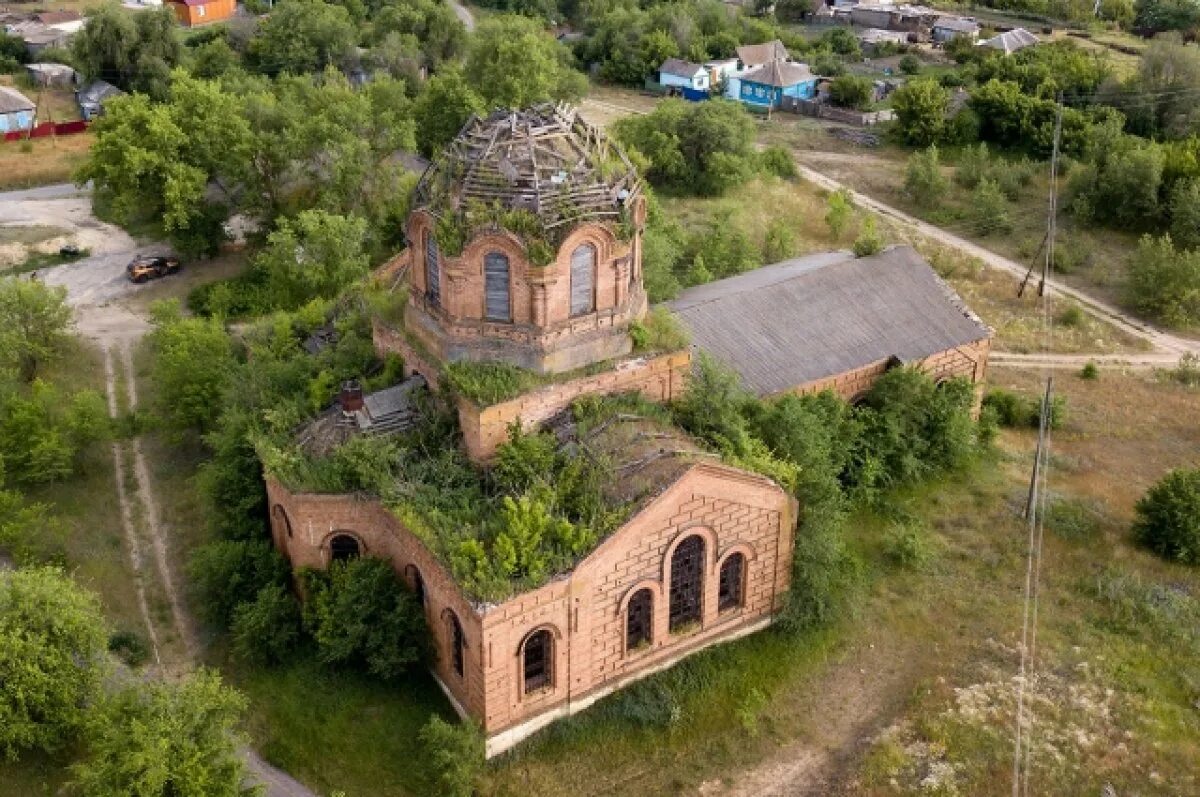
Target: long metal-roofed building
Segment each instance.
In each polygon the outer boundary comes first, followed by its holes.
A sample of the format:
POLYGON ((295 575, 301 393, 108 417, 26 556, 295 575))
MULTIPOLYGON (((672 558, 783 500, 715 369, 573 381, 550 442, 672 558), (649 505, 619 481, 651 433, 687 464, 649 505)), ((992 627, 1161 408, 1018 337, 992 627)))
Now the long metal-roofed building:
POLYGON ((737 372, 746 387, 760 395, 815 392, 830 388, 852 402, 862 399, 880 374, 899 364, 915 365, 940 380, 961 375, 979 385, 984 377, 992 332, 912 247, 895 245, 872 257, 855 258, 848 252, 825 253, 785 261, 723 280, 688 289, 668 305, 691 334, 694 347, 708 353, 737 372))

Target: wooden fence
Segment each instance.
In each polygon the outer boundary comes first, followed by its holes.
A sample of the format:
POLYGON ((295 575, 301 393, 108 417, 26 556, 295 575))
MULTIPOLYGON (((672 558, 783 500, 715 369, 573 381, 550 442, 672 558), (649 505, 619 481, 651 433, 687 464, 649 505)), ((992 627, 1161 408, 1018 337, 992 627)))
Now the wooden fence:
POLYGON ((780 109, 785 111, 844 123, 864 127, 871 126, 894 119, 894 113, 890 110, 873 111, 869 112, 835 107, 826 103, 784 96, 781 103, 780 109))
POLYGON ((8 131, 4 135, 4 141, 17 141, 29 138, 41 138, 53 135, 57 136, 70 135, 86 131, 89 125, 88 121, 77 120, 75 121, 58 123, 46 122, 35 126, 29 130, 8 131))

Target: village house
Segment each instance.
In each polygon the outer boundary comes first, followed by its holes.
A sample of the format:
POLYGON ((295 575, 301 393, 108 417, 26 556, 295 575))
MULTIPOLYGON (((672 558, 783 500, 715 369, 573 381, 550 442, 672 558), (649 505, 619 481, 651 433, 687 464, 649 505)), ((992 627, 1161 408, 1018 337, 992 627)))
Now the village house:
POLYGON ((122 96, 126 93, 104 80, 96 80, 85 87, 76 91, 76 99, 79 106, 82 119, 90 121, 103 113, 105 104, 114 97, 122 96))
POLYGON ((33 101, 15 89, 5 86, 0 86, 0 134, 10 132, 27 130, 33 127, 36 107, 33 101))
POLYGON ((192 27, 204 25, 226 20, 232 17, 236 11, 236 0, 169 0, 179 22, 186 27, 192 27))
POLYGON ((979 46, 999 51, 1007 55, 1030 46, 1036 46, 1039 42, 1037 36, 1022 28, 1015 29, 1001 33, 980 43, 979 46))
POLYGON ((799 99, 811 99, 815 97, 818 78, 809 69, 806 64, 776 60, 760 67, 738 75, 737 97, 749 107, 757 109, 770 109, 777 108, 782 104, 784 96, 799 99))
POLYGON ((740 46, 736 48, 739 72, 753 70, 775 61, 788 61, 791 57, 785 45, 780 40, 776 39, 764 43, 740 46))
MULTIPOLYGON (((295 443, 310 457, 324 456, 355 436, 396 434, 425 422, 422 408, 430 391, 452 404, 468 457, 483 469, 515 428, 550 430, 560 451, 607 464, 600 499, 621 521, 567 567, 537 583, 514 585, 507 594, 483 599, 464 583, 416 509, 395 511, 373 496, 313 492, 267 471, 272 540, 294 567, 326 568, 336 560, 371 555, 387 559, 424 608, 436 654, 432 674, 457 711, 481 723, 489 756, 504 751, 551 722, 584 709, 603 696, 709 646, 751 634, 775 620, 789 588, 798 504, 772 480, 727 464, 666 422, 647 415, 619 413, 586 429, 572 410, 578 400, 632 393, 659 404, 680 396, 690 375, 691 350, 634 353, 630 330, 648 314, 641 266, 647 205, 636 170, 622 151, 568 106, 544 106, 471 118, 418 183, 405 233, 410 245, 378 272, 402 308, 372 321, 375 350, 403 358, 404 381, 371 394, 345 384, 335 405, 298 431, 295 443), (451 363, 501 363, 533 373, 536 386, 490 404, 443 390, 451 363)), ((929 280, 916 253, 846 266, 838 253, 808 282, 802 273, 813 264, 779 263, 748 284, 738 277, 686 292, 671 308, 696 333, 699 347, 729 357, 705 320, 713 302, 729 301, 727 331, 758 361, 770 360, 788 384, 749 382, 759 392, 814 389, 821 380, 844 394, 840 367, 864 388, 897 358, 978 380, 983 376, 987 340, 939 281, 929 280), (756 351, 739 325, 758 310, 761 302, 777 327, 794 327, 800 337, 831 335, 826 342, 804 340, 809 349, 756 351), (975 367, 935 365, 930 345, 973 351, 975 367), (896 298, 877 294, 902 288, 896 298)))
POLYGON ((74 86, 79 76, 72 67, 63 64, 53 63, 27 63, 24 67, 31 82, 35 85, 45 87, 65 87, 74 86))
POLYGON ((669 91, 667 92, 690 94, 707 94, 711 84, 711 75, 709 69, 702 65, 675 58, 669 58, 658 69, 658 83, 669 91))

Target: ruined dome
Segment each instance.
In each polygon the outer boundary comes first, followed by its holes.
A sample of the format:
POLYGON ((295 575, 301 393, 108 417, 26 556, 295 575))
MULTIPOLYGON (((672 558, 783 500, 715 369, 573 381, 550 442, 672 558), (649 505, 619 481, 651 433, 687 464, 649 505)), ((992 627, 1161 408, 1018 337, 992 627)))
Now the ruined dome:
MULTIPOLYGON (((573 106, 544 104, 518 111, 498 110, 485 118, 473 116, 426 171, 417 187, 416 204, 436 216, 494 217, 489 220, 505 228, 532 227, 536 229, 512 229, 520 235, 559 240, 581 222, 626 222, 640 192, 640 178, 626 154, 596 127, 583 120, 573 106), (495 218, 508 212, 509 218, 495 218)), ((484 219, 470 218, 467 226, 473 226, 484 219)))

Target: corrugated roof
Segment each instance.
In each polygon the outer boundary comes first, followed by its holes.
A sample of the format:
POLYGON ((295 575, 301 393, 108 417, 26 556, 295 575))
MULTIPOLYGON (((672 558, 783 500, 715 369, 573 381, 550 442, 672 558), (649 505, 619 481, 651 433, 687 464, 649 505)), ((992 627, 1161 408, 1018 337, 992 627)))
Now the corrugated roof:
POLYGON ((671 58, 665 61, 659 68, 659 72, 681 77, 690 78, 694 77, 697 72, 705 71, 701 65, 693 63, 681 59, 671 58))
POLYGON ((34 103, 18 91, 12 88, 5 86, 0 86, 0 112, 5 114, 23 111, 32 111, 35 107, 34 103))
POLYGON ((1007 54, 1039 43, 1039 39, 1033 34, 1023 28, 1016 29, 999 34, 985 41, 981 45, 1003 52, 1007 54))
POLYGON ((720 281, 689 289, 667 305, 691 332, 693 343, 737 371, 747 388, 764 396, 895 357, 906 363, 989 337, 992 333, 912 247, 897 246, 871 257, 855 258, 841 251, 786 261, 720 281))
POLYGON ((932 27, 962 32, 977 32, 981 26, 975 21, 967 18, 944 16, 938 18, 932 27))
POLYGON ((740 80, 777 87, 786 87, 816 79, 806 64, 775 60, 757 69, 740 76, 740 80))
POLYGON ((744 64, 750 66, 767 63, 776 60, 787 60, 790 56, 785 45, 777 39, 764 43, 740 46, 736 48, 737 57, 744 64))

